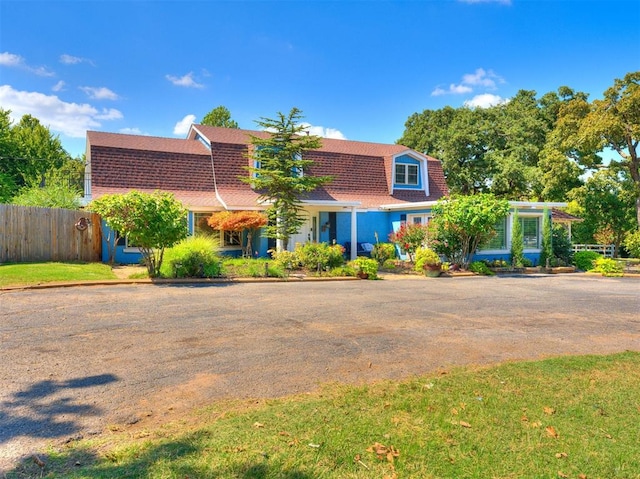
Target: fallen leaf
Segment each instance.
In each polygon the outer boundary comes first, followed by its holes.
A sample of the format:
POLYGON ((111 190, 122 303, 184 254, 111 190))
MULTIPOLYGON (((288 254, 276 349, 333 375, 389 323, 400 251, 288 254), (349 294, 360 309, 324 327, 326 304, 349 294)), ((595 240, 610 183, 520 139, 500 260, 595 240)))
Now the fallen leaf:
POLYGON ((552 415, 555 414, 555 408, 549 407, 544 407, 544 413, 548 415, 552 415))
POLYGON ((586 474, 582 474, 582 473, 578 475, 578 479, 587 479, 587 478, 586 474))
POLYGON ((569 476, 565 474, 561 471, 558 471, 558 476, 561 478, 568 478, 569 476))
POLYGON ((461 410, 465 410, 466 407, 466 403, 462 402, 460 404, 460 408, 461 410))
POLYGON ((559 435, 553 426, 548 426, 545 428, 545 432, 546 430, 548 436, 556 438, 560 437, 559 436, 559 435))
POLYGON ((561 458, 565 458, 568 457, 568 454, 564 452, 559 452, 561 453, 557 453, 556 452, 555 457, 559 459, 561 458))
POLYGON ((291 434, 285 431, 281 431, 280 433, 279 431, 279 436, 282 436, 289 437, 290 435, 291 434))
POLYGON ((253 425, 254 428, 263 428, 264 426, 265 425, 259 422, 255 422, 253 425))
POLYGON ((40 468, 44 468, 45 467, 45 463, 36 455, 33 455, 33 462, 39 466, 40 468))
POLYGON ((521 421, 524 422, 528 422, 529 420, 527 416, 526 415, 522 415, 524 416, 521 416, 521 421))
POLYGON ((471 428, 472 426, 468 423, 464 421, 461 421, 459 422, 460 426, 467 428, 471 428))
POLYGON ((458 414, 458 410, 456 408, 452 408, 451 410, 451 414, 453 415, 457 415, 458 414))

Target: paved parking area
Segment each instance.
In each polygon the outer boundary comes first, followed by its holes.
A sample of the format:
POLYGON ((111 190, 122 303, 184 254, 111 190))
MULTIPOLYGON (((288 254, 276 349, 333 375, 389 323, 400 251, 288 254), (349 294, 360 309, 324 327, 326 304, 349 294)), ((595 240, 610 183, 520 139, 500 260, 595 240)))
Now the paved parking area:
POLYGON ((274 397, 312 390, 325 381, 362 382, 428 373, 462 364, 484 364, 565 354, 606 353, 640 349, 640 279, 606 278, 582 275, 545 276, 440 278, 430 279, 415 277, 394 281, 298 282, 198 285, 117 285, 0 292, 0 471, 18 456, 48 443, 99 433, 111 424, 159 422, 176 418, 184 411, 220 398, 274 397))

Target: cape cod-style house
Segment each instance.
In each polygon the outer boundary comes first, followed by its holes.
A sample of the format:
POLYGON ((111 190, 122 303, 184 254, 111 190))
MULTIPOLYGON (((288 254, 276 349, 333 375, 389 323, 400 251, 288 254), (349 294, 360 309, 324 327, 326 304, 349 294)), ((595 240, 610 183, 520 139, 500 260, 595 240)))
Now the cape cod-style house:
MULTIPOLYGON (((290 238, 289 249, 302 242, 334 242, 347 246, 349 258, 368 251, 377 241, 386 242, 389 234, 403 222, 426 223, 437 200, 449 194, 440 161, 401 145, 352 141, 323 138, 321 149, 306 152, 305 156, 315 163, 307 174, 333 177, 332 181, 309 194, 303 201, 306 220, 298 234, 290 238)), ((159 190, 172 193, 188 210, 189 232, 194 235, 203 234, 207 229, 206 219, 215 211, 232 210, 265 210, 267 206, 259 201, 259 194, 239 178, 248 176, 250 136, 266 137, 269 133, 192 124, 186 139, 179 139, 88 131, 87 136, 85 196, 87 202, 106 194, 125 193, 133 189, 146 192, 159 190)), ((523 223, 526 256, 536 263, 540 252, 542 216, 544 208, 561 207, 565 204, 512 202, 523 223)), ((498 227, 498 234, 487 250, 477 253, 476 258, 483 257, 509 259, 511 215, 498 227)), ((227 254, 240 254, 242 239, 232 232, 219 232, 220 252, 227 254)), ((124 241, 117 247, 116 261, 120 263, 137 263, 141 257, 137 249, 124 241)), ((254 239, 253 250, 257 256, 265 256, 274 245, 268 238, 259 236, 254 239)), ((103 257, 107 259, 109 249, 105 243, 103 257)))

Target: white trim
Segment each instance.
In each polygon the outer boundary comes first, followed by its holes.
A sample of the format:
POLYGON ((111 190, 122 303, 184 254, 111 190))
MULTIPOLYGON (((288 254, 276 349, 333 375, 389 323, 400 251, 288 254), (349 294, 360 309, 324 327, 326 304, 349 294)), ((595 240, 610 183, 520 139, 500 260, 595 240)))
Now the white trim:
MULTIPOLYGON (((568 203, 564 202, 537 202, 515 201, 509 201, 509 206, 512 208, 525 208, 536 209, 563 208, 568 206, 568 203)), ((388 204, 380 205, 379 209, 386 210, 408 210, 426 208, 431 208, 436 205, 439 201, 422 201, 424 202, 402 203, 388 204)), ((524 211, 522 212, 525 214, 528 212, 524 211)))

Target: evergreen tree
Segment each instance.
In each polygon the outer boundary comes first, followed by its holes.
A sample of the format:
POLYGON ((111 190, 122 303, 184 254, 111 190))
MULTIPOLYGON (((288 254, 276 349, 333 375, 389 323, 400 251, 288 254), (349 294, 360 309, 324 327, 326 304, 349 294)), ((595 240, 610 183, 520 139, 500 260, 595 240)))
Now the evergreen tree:
POLYGON ((513 218, 511 245, 511 263, 514 268, 521 268, 524 264, 524 246, 522 225, 521 224, 517 209, 516 208, 513 218))
POLYGON ((540 266, 544 267, 547 265, 547 261, 551 261, 553 258, 552 231, 550 216, 549 212, 546 208, 543 213, 542 234, 542 241, 540 257, 540 266))
POLYGON ((261 118, 256 123, 270 135, 266 138, 251 136, 252 147, 249 154, 253 166, 247 168, 251 177, 242 179, 260 193, 260 200, 270 205, 267 211, 269 225, 265 227, 265 236, 276 239, 278 251, 287 249, 290 236, 298 233, 305 220, 301 213, 303 209, 302 203, 307 193, 330 181, 332 177, 322 176, 313 176, 311 169, 313 161, 305 157, 305 153, 321 147, 321 137, 305 134, 305 127, 299 123, 302 118, 301 111, 294 107, 288 115, 278 112, 276 119, 261 118))

